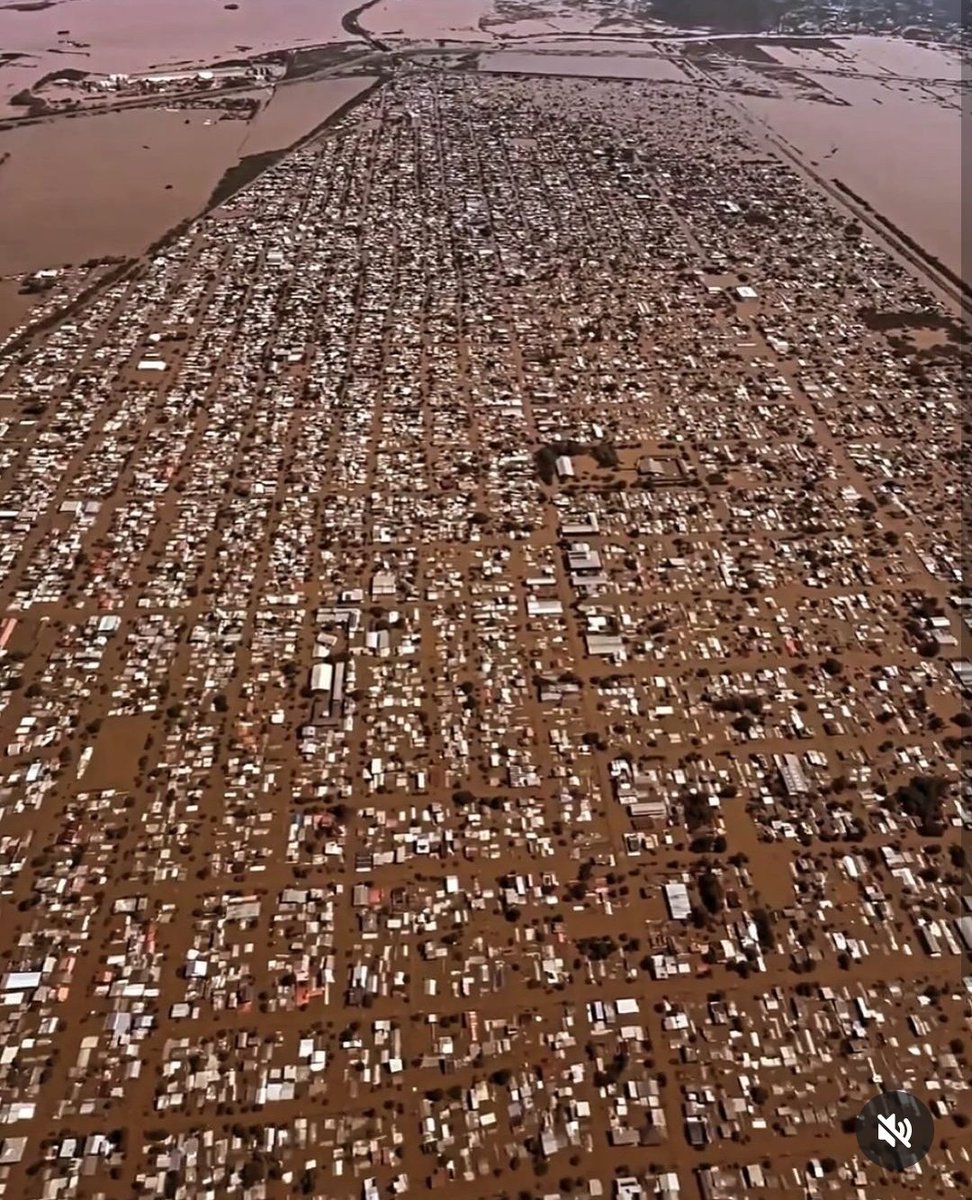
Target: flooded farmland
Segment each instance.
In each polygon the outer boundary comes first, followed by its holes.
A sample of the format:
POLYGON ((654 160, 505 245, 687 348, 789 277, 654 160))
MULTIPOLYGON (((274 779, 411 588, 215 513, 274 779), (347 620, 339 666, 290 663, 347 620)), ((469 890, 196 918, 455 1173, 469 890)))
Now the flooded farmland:
POLYGON ((949 50, 872 37, 842 38, 832 50, 769 46, 766 52, 785 72, 758 71, 763 90, 778 94, 755 94, 756 88, 732 90, 731 101, 765 126, 823 178, 843 184, 926 251, 956 273, 961 274, 961 122, 963 89, 960 58, 949 50), (818 100, 801 93, 800 80, 822 94, 818 100))

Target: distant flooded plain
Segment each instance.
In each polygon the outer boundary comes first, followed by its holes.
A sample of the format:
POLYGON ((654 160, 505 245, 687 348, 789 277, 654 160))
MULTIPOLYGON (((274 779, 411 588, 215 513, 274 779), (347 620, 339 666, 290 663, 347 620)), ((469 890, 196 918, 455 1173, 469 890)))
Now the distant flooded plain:
POLYGON ((202 211, 225 171, 245 156, 286 148, 310 133, 344 104, 372 84, 368 76, 303 81, 281 85, 252 121, 222 119, 220 110, 148 108, 56 119, 0 132, 0 176, 0 277, 112 255, 135 257, 174 226, 202 211))
POLYGON ((330 78, 285 83, 276 87, 271 101, 246 128, 246 134, 240 150, 244 156, 259 154, 289 146, 306 136, 343 105, 357 96, 374 82, 373 77, 355 76, 330 78))
POLYGON ((524 50, 511 50, 481 55, 479 69, 486 72, 562 75, 581 77, 686 82, 686 77, 675 62, 660 55, 625 53, 546 53, 524 50))
MULTIPOLYGON (((730 105, 758 122, 819 176, 845 185, 933 256, 957 273, 961 270, 961 104, 964 97, 961 60, 952 49, 887 38, 853 37, 807 43, 760 41, 757 55, 741 54, 738 73, 693 70, 681 47, 708 41, 714 52, 732 56, 731 42, 697 33, 680 38, 618 39, 616 26, 604 26, 605 38, 568 36, 594 19, 557 0, 517 11, 490 0, 381 0, 358 17, 363 28, 393 41, 447 39, 485 48, 507 37, 512 44, 481 56, 480 70, 621 78, 722 89, 730 105), (740 84, 746 72, 756 86, 740 84)), ((46 122, 0 134, 0 275, 107 254, 135 254, 173 225, 198 211, 221 176, 241 156, 283 148, 306 134, 368 82, 360 79, 328 79, 283 85, 253 122, 219 121, 200 111, 172 114, 158 109, 46 122)), ((93 72, 134 71, 216 61, 269 50, 348 41, 340 20, 354 0, 242 0, 238 7, 216 0, 55 0, 47 6, 23 10, 0 6, 0 47, 8 57, 0 69, 0 114, 11 95, 55 68, 74 67, 93 72)))
POLYGON ((731 99, 782 139, 823 178, 843 183, 925 250, 957 274, 962 274, 962 85, 960 60, 952 51, 888 39, 858 37, 841 40, 838 52, 771 46, 766 49, 781 64, 803 73, 842 104, 824 104, 796 96, 779 98, 736 94, 731 99))
POLYGON ((18 128, 0 134, 0 152, 11 156, 0 168, 0 274, 29 271, 109 255, 136 255, 165 231, 204 205, 224 170, 236 160, 247 128, 241 121, 217 121, 218 113, 147 109, 55 120, 43 125, 18 128))
POLYGON ((348 40, 340 18, 353 5, 352 0, 243 0, 229 9, 225 0, 55 0, 47 7, 13 9, 7 0, 0 9, 0 51, 23 55, 0 70, 0 103, 47 72, 68 67, 99 73, 138 72, 179 63, 207 63, 223 58, 239 57, 242 50, 256 52, 348 40))
POLYGON ((698 71, 695 57, 683 57, 685 43, 661 40, 608 44, 563 42, 556 50, 550 44, 485 52, 479 58, 480 71, 654 80, 722 90, 728 104, 758 122, 780 143, 824 180, 842 184, 933 257, 959 276, 962 269, 961 120, 965 84, 960 57, 949 47, 922 45, 899 39, 860 36, 834 39, 830 49, 749 39, 756 50, 734 49, 731 42, 712 39, 711 50, 726 63, 739 53, 738 68, 698 71))

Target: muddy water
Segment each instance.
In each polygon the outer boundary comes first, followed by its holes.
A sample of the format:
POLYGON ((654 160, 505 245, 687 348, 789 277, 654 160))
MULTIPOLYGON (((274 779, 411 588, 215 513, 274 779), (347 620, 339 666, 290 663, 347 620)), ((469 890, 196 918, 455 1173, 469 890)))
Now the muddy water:
POLYGON ((136 256, 175 225, 201 211, 224 172, 241 157, 286 148, 313 131, 341 106, 367 88, 374 79, 362 76, 299 82, 280 86, 252 122, 221 120, 219 110, 133 109, 121 112, 55 120, 0 133, 0 155, 11 155, 0 167, 0 276, 111 255, 136 256))
POLYGON ((135 781, 139 773, 138 762, 147 738, 153 732, 152 719, 143 715, 107 718, 94 743, 94 753, 84 775, 84 787, 93 791, 111 788, 125 790, 137 786, 135 781))
POLYGON ((355 76, 329 78, 284 84, 276 88, 270 101, 249 126, 249 130, 242 145, 243 155, 252 155, 292 145, 311 132, 343 104, 357 96, 374 82, 374 77, 355 76))
POLYGON ((732 100, 770 127, 824 177, 843 182, 898 228, 956 272, 961 273, 961 108, 955 79, 960 67, 955 57, 946 52, 873 38, 850 38, 837 55, 810 50, 783 50, 767 47, 779 62, 806 72, 808 78, 845 103, 841 106, 798 99, 735 95, 732 100))
POLYGON ((945 47, 925 45, 899 39, 868 36, 857 36, 843 39, 842 46, 856 61, 860 68, 865 71, 874 66, 899 75, 912 76, 923 79, 943 78, 959 84, 964 76, 960 55, 945 47))
POLYGON ((492 0, 381 0, 381 2, 364 11, 359 18, 362 27, 376 36, 395 35, 415 41, 440 38, 470 42, 479 40, 492 41, 492 34, 483 25, 496 16, 492 0))
POLYGON ((0 152, 11 156, 0 170, 0 274, 27 271, 109 255, 136 255, 171 227, 202 208, 225 169, 236 161, 248 127, 241 121, 219 121, 213 112, 150 109, 58 120, 0 133, 0 152))
POLYGON ((572 15, 566 12, 552 12, 549 18, 534 20, 526 20, 508 23, 494 27, 494 32, 500 32, 505 36, 517 37, 537 35, 564 34, 590 34, 599 23, 598 14, 584 15, 572 15))
POLYGON ((541 74, 665 81, 686 81, 686 76, 673 61, 660 57, 611 54, 543 54, 524 51, 502 51, 481 56, 478 69, 485 72, 520 72, 528 74, 541 74))
POLYGON ((239 54, 239 46, 263 51, 300 45, 349 40, 341 25, 342 14, 353 6, 352 0, 240 0, 236 10, 226 9, 224 0, 63 0, 46 9, 24 12, 0 7, 0 47, 6 52, 17 52, 31 56, 0 71, 0 102, 48 71, 69 66, 94 72, 133 72, 178 62, 205 63, 239 54))

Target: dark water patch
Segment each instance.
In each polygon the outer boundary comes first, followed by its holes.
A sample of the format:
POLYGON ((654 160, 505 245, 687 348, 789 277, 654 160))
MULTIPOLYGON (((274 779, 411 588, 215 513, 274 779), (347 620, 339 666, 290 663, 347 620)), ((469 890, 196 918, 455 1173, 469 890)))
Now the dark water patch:
POLYGON ((57 6, 62 0, 20 0, 20 2, 0 5, 0 11, 20 12, 23 13, 40 12, 57 6))

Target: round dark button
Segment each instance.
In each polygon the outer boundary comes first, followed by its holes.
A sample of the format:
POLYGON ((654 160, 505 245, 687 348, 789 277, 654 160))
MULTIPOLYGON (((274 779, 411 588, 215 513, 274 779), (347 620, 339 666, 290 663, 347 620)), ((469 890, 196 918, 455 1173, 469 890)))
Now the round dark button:
POLYGON ((934 1141, 934 1120, 928 1107, 916 1097, 904 1091, 887 1091, 876 1096, 864 1106, 856 1120, 856 1134, 861 1150, 875 1164, 888 1170, 903 1171, 915 1165, 927 1154, 934 1141))

